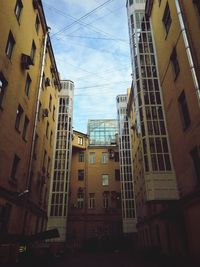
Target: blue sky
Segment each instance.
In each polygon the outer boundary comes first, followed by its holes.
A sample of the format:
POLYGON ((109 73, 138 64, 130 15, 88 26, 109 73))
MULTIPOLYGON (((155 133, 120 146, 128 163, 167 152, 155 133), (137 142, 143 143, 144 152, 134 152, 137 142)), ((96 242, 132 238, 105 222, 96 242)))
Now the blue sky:
POLYGON ((131 70, 130 55, 126 9, 126 0, 84 0, 43 0, 43 4, 48 25, 52 28, 50 34, 58 69, 62 79, 70 79, 75 83, 74 104, 74 114, 73 125, 75 130, 87 133, 87 119, 108 119, 117 117, 116 108, 116 95, 125 93, 131 82, 131 70))

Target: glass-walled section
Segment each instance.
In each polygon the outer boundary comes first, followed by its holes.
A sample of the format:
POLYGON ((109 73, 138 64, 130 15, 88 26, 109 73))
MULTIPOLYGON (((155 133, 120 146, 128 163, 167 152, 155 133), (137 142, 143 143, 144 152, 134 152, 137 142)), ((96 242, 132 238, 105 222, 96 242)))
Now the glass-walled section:
POLYGON ((159 199, 178 198, 177 191, 176 179, 172 163, 169 146, 166 128, 165 117, 162 99, 162 94, 158 74, 155 51, 153 41, 153 36, 151 31, 151 27, 149 19, 145 14, 145 4, 143 0, 143 5, 140 1, 128 7, 128 15, 129 29, 132 63, 133 77, 134 99, 134 104, 136 116, 137 131, 142 138, 143 162, 146 178, 148 192, 147 195, 147 200, 159 199))
POLYGON ((99 146, 116 145, 117 135, 118 134, 117 121, 115 120, 89 120, 88 123, 88 129, 89 141, 89 145, 95 146, 99 146))
POLYGON ((136 214, 135 207, 134 184, 133 171, 130 137, 130 130, 128 117, 127 112, 127 95, 118 95, 117 98, 118 125, 119 131, 119 147, 120 169, 120 174, 121 192, 122 206, 123 228, 123 233, 131 233, 136 232, 136 214))
POLYGON ((67 214, 68 206, 68 195, 69 187, 70 167, 71 163, 72 143, 72 122, 73 100, 74 86, 73 82, 66 80, 68 81, 61 81, 62 89, 59 95, 58 115, 58 119, 56 135, 56 143, 54 157, 54 167, 53 171, 51 187, 49 203, 49 212, 48 229, 57 228, 61 237, 55 241, 65 241, 66 235, 67 214))

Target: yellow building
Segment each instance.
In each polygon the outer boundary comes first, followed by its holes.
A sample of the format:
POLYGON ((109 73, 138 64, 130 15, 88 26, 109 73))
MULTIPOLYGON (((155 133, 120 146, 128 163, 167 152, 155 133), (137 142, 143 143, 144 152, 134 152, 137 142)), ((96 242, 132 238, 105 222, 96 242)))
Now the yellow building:
POLYGON ((168 229, 168 238, 170 251, 187 253, 191 256, 199 259, 200 251, 200 200, 199 196, 200 174, 200 71, 200 40, 198 37, 200 33, 199 23, 200 19, 200 2, 195 0, 193 1, 168 1, 164 0, 160 1, 154 1, 148 0, 146 6, 146 13, 150 18, 155 42, 159 72, 160 79, 163 95, 164 104, 166 112, 166 117, 173 160, 176 173, 181 200, 175 210, 173 223, 177 223, 180 233, 182 227, 182 233, 180 237, 180 241, 174 242, 174 234, 171 228, 168 229))
MULTIPOLYGON (((1 1, 1 9, 4 10, 0 19, 0 37, 1 41, 0 46, 0 229, 1 243, 7 243, 11 235, 33 235, 38 232, 45 230, 47 221, 47 202, 50 176, 52 164, 52 158, 55 136, 57 113, 58 92, 60 89, 60 82, 55 60, 48 34, 49 30, 47 26, 41 1, 30 1, 18 0, 4 1, 1 1)), ((0 251, 6 256, 5 250, 6 246, 0 246, 0 251)))
MULTIPOLYGON (((110 142, 110 139, 106 139, 106 144, 103 135, 101 137, 96 135, 94 139, 90 130, 90 138, 86 135, 80 132, 74 131, 73 147, 72 154, 71 178, 70 183, 70 195, 68 219, 68 238, 69 246, 73 248, 78 248, 84 245, 92 244, 96 246, 98 241, 101 246, 108 238, 112 242, 115 238, 119 238, 122 229, 121 208, 120 181, 119 166, 119 153, 116 141, 110 142), (95 243, 89 243, 93 241, 95 243)), ((95 121, 96 125, 95 131, 98 131, 104 123, 108 126, 110 120, 90 121, 90 127, 95 121)))

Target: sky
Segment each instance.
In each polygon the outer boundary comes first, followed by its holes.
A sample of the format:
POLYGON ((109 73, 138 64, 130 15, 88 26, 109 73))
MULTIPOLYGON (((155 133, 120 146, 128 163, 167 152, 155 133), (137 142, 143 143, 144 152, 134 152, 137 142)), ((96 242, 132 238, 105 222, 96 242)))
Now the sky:
POLYGON ((73 81, 75 86, 74 99, 73 126, 75 130, 82 132, 87 133, 87 125, 88 119, 117 119, 116 100, 117 95, 126 93, 131 84, 131 66, 127 19, 126 8, 126 0, 43 0, 43 5, 46 16, 47 24, 51 28, 50 35, 58 69, 60 73, 61 79, 68 79, 73 81))

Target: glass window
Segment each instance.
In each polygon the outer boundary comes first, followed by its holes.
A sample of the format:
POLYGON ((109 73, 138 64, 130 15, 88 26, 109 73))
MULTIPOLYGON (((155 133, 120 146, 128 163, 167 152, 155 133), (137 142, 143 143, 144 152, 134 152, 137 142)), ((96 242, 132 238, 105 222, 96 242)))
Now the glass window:
POLYGON ((200 182, 200 146, 199 149, 196 145, 191 151, 190 154, 192 158, 193 163, 196 175, 198 182, 200 182))
POLYGON ((52 106, 52 96, 50 94, 49 101, 49 109, 51 112, 52 106))
POLYGON ((47 120, 46 129, 46 136, 48 140, 49 130, 49 122, 47 120))
POLYGON ((84 200, 84 196, 83 192, 78 192, 77 195, 77 208, 79 209, 83 209, 84 200))
POLYGON ((165 9, 162 21, 163 21, 164 26, 166 31, 166 33, 168 33, 171 25, 172 20, 171 17, 169 6, 169 5, 167 2, 165 9))
POLYGON ((176 50, 176 48, 174 48, 171 55, 170 59, 172 63, 175 76, 175 78, 176 78, 180 71, 179 63, 178 60, 176 50))
POLYGON ((23 6, 22 2, 20 1, 22 0, 18 0, 16 1, 15 10, 15 14, 17 18, 18 22, 19 20, 23 6))
POLYGON ((186 97, 184 91, 183 91, 179 97, 178 100, 179 104, 179 108, 180 112, 183 125, 184 129, 188 128, 191 122, 188 108, 186 100, 186 97))
POLYGON ((32 81, 28 73, 27 75, 25 87, 25 92, 27 96, 29 96, 31 81, 32 81))
POLYGON ((84 152, 79 152, 79 162, 84 162, 84 152))
POLYGON ((103 174, 102 177, 102 185, 104 186, 108 186, 109 184, 109 176, 107 174, 103 174))
POLYGON ((100 161, 104 164, 108 163, 108 153, 106 152, 102 152, 102 161, 100 161))
POLYGON ((200 17, 200 1, 198 0, 193 0, 194 3, 198 12, 198 13, 200 17))
POLYGON ((27 134, 28 130, 29 120, 27 116, 25 116, 24 124, 22 136, 24 140, 27 140, 27 134))
POLYGON ((89 209, 94 209, 95 207, 95 193, 89 193, 88 206, 89 209))
POLYGON ((14 180, 16 180, 16 178, 19 166, 20 159, 15 153, 12 165, 11 175, 11 179, 14 180))
POLYGON ((37 14, 36 18, 35 25, 36 32, 38 33, 40 24, 39 16, 37 14))
POLYGON ((82 137, 78 137, 78 143, 79 145, 83 145, 83 138, 82 137))
POLYGON ((8 36, 7 45, 6 43, 6 48, 5 52, 8 58, 11 59, 12 54, 15 43, 15 40, 11 31, 10 31, 8 36))
POLYGON ((15 127, 19 132, 20 130, 20 124, 22 119, 23 113, 23 109, 20 104, 19 106, 18 104, 18 108, 16 114, 15 127))
POLYGON ((95 152, 89 152, 89 163, 92 164, 96 163, 96 157, 95 152))
POLYGON ((33 40, 32 44, 30 56, 33 64, 34 61, 36 49, 36 46, 34 41, 33 40))
POLYGON ((78 170, 78 179, 79 181, 83 181, 84 179, 84 170, 80 169, 82 170, 78 170))
POLYGON ((108 192, 104 192, 103 195, 103 208, 105 208, 105 209, 109 207, 109 196, 108 192))
POLYGON ((115 179, 116 181, 120 181, 120 170, 119 169, 115 169, 115 179))
POLYGON ((4 97, 5 93, 5 87, 6 87, 8 83, 4 76, 2 72, 0 72, 0 107, 2 107, 4 97))

